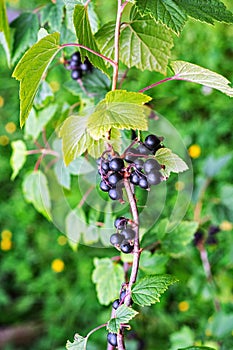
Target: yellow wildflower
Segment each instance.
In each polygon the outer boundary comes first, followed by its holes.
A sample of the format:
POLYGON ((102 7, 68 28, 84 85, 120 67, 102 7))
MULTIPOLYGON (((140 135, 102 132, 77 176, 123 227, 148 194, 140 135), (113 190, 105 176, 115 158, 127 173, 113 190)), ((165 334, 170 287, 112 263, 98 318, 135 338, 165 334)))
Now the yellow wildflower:
POLYGON ((59 273, 63 271, 65 266, 64 262, 60 259, 54 259, 52 262, 51 267, 54 272, 59 273))
POLYGON ((220 229, 223 231, 231 231, 233 228, 233 224, 230 222, 226 220, 224 221, 220 224, 220 229))
POLYGON ((9 144, 9 140, 8 136, 4 135, 1 135, 0 138, 0 144, 1 146, 5 146, 9 144))
POLYGON ((5 126, 5 130, 9 133, 11 134, 15 132, 16 130, 16 124, 13 122, 8 122, 5 126))
POLYGON ((187 301, 183 301, 179 303, 178 306, 178 307, 181 312, 185 312, 188 311, 189 307, 189 303, 187 301))
POLYGON ((63 235, 60 235, 57 239, 58 244, 62 246, 66 244, 67 242, 67 237, 63 235))
POLYGON ((1 95, 0 98, 0 108, 4 106, 4 99, 1 95))
POLYGON ((12 237, 12 232, 9 230, 6 229, 1 232, 1 236, 3 240, 5 239, 9 239, 9 241, 12 237))
POLYGON ((188 152, 191 158, 195 158, 194 159, 199 157, 201 153, 201 147, 199 145, 195 144, 194 144, 190 146, 188 150, 188 152))
POLYGON ((1 250, 6 251, 7 251, 11 250, 12 246, 12 242, 9 238, 5 238, 3 239, 2 239, 0 244, 1 248, 1 250))

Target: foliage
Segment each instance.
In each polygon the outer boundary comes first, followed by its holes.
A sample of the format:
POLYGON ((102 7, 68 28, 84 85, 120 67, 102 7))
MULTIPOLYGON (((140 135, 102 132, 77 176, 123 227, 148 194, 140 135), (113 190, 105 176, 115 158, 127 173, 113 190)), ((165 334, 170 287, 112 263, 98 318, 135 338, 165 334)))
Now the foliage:
MULTIPOLYGON (((228 1, 209 0, 207 4, 197 0, 130 1, 122 7, 122 23, 119 28, 119 76, 117 88, 111 91, 111 84, 117 83, 115 22, 117 9, 115 2, 103 2, 96 0, 75 2, 71 0, 18 2, 19 15, 8 26, 5 2, 0 0, 1 75, 5 84, 0 89, 1 132, 0 136, 2 201, 1 206, 1 244, 0 303, 2 311, 1 325, 6 326, 33 321, 47 330, 29 344, 30 348, 37 350, 48 348, 62 349, 67 339, 72 339, 75 331, 82 332, 86 337, 76 334, 72 343, 67 340, 67 349, 102 349, 106 347, 106 330, 116 333, 129 323, 132 331, 125 330, 127 350, 137 348, 169 350, 188 349, 207 349, 224 350, 232 348, 231 325, 232 225, 233 217, 232 204, 231 165, 232 153, 229 147, 232 129, 229 98, 211 89, 216 89, 232 97, 231 79, 232 26, 221 23, 212 28, 202 23, 232 22, 232 4, 228 1), (153 156, 162 166, 160 172, 164 181, 149 192, 135 188, 140 218, 141 254, 137 281, 132 286, 122 303, 111 317, 109 304, 116 299, 125 287, 124 276, 130 273, 134 257, 129 254, 119 254, 109 248, 109 237, 114 232, 113 223, 116 216, 131 217, 128 204, 111 203, 96 185, 97 167, 95 161, 108 147, 123 155, 131 141, 132 129, 141 143, 150 132, 165 137, 161 147, 153 156), (168 220, 177 202, 182 212, 192 173, 191 162, 175 137, 159 124, 162 113, 179 131, 187 148, 193 144, 199 145, 201 152, 193 162, 195 180, 192 201, 182 223, 168 220), (91 74, 85 73, 80 81, 71 81, 67 67, 72 53, 79 50, 83 61, 86 55, 94 67, 91 74), (11 77, 11 73, 20 83, 20 126, 25 125, 23 130, 18 129, 18 115, 17 84, 11 77), (54 261, 64 262, 61 269, 56 271, 54 261), (210 235, 212 225, 220 230, 217 234, 210 235), (207 256, 211 271, 210 276, 203 256, 207 256), (28 204, 22 200, 20 186, 28 204), (104 327, 102 331, 93 334, 94 330, 104 327), (187 21, 191 17, 200 21, 187 21), (52 220, 56 227, 44 219, 52 220), (58 235, 61 230, 66 236, 58 235), (165 192, 166 202, 162 199, 165 192)), ((6 346, 6 350, 22 347, 13 343, 6 346)), ((18 6, 9 0, 6 7, 18 6)))

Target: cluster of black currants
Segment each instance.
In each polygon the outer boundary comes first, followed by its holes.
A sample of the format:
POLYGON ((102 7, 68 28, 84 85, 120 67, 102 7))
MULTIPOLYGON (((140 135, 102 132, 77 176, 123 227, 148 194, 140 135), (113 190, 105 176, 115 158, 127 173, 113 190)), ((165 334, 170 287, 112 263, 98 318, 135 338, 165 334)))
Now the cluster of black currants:
MULTIPOLYGON (((112 304, 112 308, 116 310, 119 306, 123 303, 127 293, 125 289, 122 289, 120 293, 119 299, 116 299, 112 304)), ((117 346, 117 335, 118 334, 109 332, 107 336, 107 340, 109 344, 115 347, 117 346)))
POLYGON ((85 59, 83 63, 82 64, 80 52, 76 51, 78 52, 73 53, 70 59, 65 62, 65 68, 71 71, 71 78, 74 80, 82 79, 83 73, 88 73, 92 72, 93 68, 91 63, 90 62, 87 57, 85 59))
POLYGON ((109 154, 107 158, 101 157, 98 161, 99 169, 99 173, 101 176, 100 189, 105 192, 108 192, 109 197, 113 200, 120 200, 123 196, 122 187, 123 189, 123 179, 128 177, 132 185, 138 186, 143 189, 149 189, 151 185, 158 185, 163 179, 160 172, 162 166, 152 157, 158 149, 164 147, 161 143, 161 139, 156 136, 151 134, 146 137, 144 142, 133 142, 133 145, 137 143, 137 147, 131 147, 126 150, 124 154, 124 160, 120 157, 113 157, 109 154))
POLYGON ((204 244, 210 245, 214 245, 218 243, 218 241, 216 237, 216 235, 220 230, 220 228, 219 227, 214 225, 210 225, 208 229, 207 235, 205 238, 205 235, 203 231, 202 230, 198 230, 194 235, 194 237, 193 242, 195 246, 198 246, 204 244))
POLYGON ((115 220, 114 225, 118 231, 110 236, 110 243, 118 249, 122 251, 123 253, 128 254, 132 252, 134 248, 134 244, 135 232, 133 229, 128 226, 129 221, 127 218, 123 217, 119 217, 115 220))

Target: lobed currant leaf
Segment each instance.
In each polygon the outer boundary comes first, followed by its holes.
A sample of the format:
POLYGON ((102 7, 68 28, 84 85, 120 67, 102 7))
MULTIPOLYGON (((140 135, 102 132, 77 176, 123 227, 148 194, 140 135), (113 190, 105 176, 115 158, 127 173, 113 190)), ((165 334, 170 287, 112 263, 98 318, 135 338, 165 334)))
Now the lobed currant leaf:
POLYGON ((26 160, 27 155, 26 153, 27 151, 25 143, 21 140, 16 140, 18 141, 14 141, 11 143, 12 149, 13 151, 10 159, 10 163, 13 170, 13 172, 11 176, 11 180, 14 180, 15 178, 18 174, 20 170, 23 166, 26 160))
POLYGON ((188 167, 186 163, 177 155, 173 153, 170 149, 166 148, 161 148, 155 153, 155 158, 160 164, 165 166, 165 169, 161 169, 160 171, 165 177, 169 177, 171 172, 178 173, 188 170, 188 167))
POLYGON ((26 201, 33 204, 36 210, 46 217, 49 220, 51 220, 51 203, 50 196, 47 179, 45 175, 40 171, 33 171, 28 174, 24 179, 23 184, 23 191, 26 201))
POLYGON ((112 333, 118 333, 120 326, 122 323, 126 324, 138 314, 138 312, 133 309, 122 304, 122 305, 117 308, 114 318, 110 319, 107 326, 108 331, 112 333))
POLYGON ((105 258, 101 259, 95 258, 94 261, 95 268, 93 272, 92 279, 96 286, 97 294, 99 302, 103 305, 107 305, 112 302, 116 299, 118 295, 117 291, 118 291, 124 277, 124 272, 122 268, 119 264, 115 263, 109 258, 105 258))
POLYGON ((116 90, 108 93, 107 94, 104 100, 101 101, 96 107, 95 111, 91 115, 88 120, 87 129, 90 134, 90 136, 97 140, 101 138, 105 138, 107 133, 109 132, 111 128, 124 129, 132 129, 147 130, 147 117, 149 112, 148 108, 144 107, 143 104, 150 101, 152 99, 149 96, 138 93, 130 92, 123 90, 116 90))
POLYGON ((200 84, 220 91, 233 98, 233 88, 229 86, 230 81, 221 75, 212 71, 194 64, 183 61, 172 61, 171 66, 175 74, 174 79, 179 80, 183 80, 200 84))
POLYGON ((144 278, 135 283, 135 284, 132 289, 132 301, 141 306, 150 306, 150 305, 160 301, 160 296, 167 290, 169 286, 179 281, 173 276, 169 275, 154 275, 150 276, 147 276, 144 278))
POLYGON ((48 66, 56 54, 60 49, 59 44, 59 40, 60 36, 59 33, 54 33, 48 35, 32 46, 24 55, 15 68, 12 76, 20 81, 20 124, 22 128, 28 116, 33 105, 33 101, 35 97, 40 81, 48 66))
POLYGON ((214 20, 221 22, 232 23, 233 23, 233 15, 230 11, 226 9, 226 7, 222 1, 216 0, 174 0, 177 4, 178 5, 185 10, 188 15, 200 21, 206 22, 212 24, 214 24, 214 20))
MULTIPOLYGON (((99 51, 96 41, 91 29, 87 7, 82 5, 76 5, 74 10, 73 19, 75 29, 79 44, 81 44, 97 52, 99 51)), ((82 60, 83 61, 85 56, 87 56, 91 63, 100 70, 107 75, 108 75, 108 69, 106 68, 105 61, 100 57, 86 50, 82 49, 80 49, 82 60)))
POLYGON ((85 338, 79 335, 80 334, 75 334, 74 339, 74 341, 72 343, 68 340, 66 344, 66 349, 69 350, 86 350, 87 342, 87 338, 85 338))
POLYGON ((183 28, 183 27, 187 20, 187 16, 184 10, 176 4, 176 2, 172 0, 136 0, 136 5, 140 14, 143 16, 148 14, 157 21, 159 21, 163 23, 177 34, 179 34, 183 28))

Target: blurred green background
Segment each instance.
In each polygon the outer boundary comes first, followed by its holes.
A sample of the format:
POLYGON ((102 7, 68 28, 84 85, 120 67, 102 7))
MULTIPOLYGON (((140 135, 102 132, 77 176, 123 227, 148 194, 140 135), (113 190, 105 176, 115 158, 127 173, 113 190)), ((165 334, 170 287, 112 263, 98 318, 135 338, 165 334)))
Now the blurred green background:
MULTIPOLYGON (((160 302, 151 308, 144 308, 138 317, 132 323, 132 331, 129 332, 127 349, 173 350, 193 344, 211 346, 217 350, 229 350, 233 348, 233 326, 232 281, 233 253, 232 237, 233 209, 233 164, 231 160, 222 167, 221 158, 232 153, 233 145, 232 133, 233 127, 233 103, 231 99, 217 91, 208 90, 199 85, 172 81, 147 92, 153 97, 154 108, 171 122, 179 132, 192 158, 195 178, 193 198, 185 219, 193 219, 195 203, 206 175, 206 167, 217 164, 217 169, 204 197, 202 215, 206 220, 203 225, 204 234, 212 224, 220 227, 216 242, 206 246, 214 278, 214 286, 207 283, 198 251, 195 246, 191 244, 183 257, 178 260, 169 258, 165 271, 176 275, 181 282, 169 289, 160 302), (213 298, 219 301, 221 308, 217 313, 214 307, 213 298)), ((23 131, 19 127, 19 114, 18 83, 11 77, 12 71, 7 66, 2 48, 0 46, 0 157, 1 161, 0 184, 1 188, 0 227, 1 242, 0 259, 0 348, 5 350, 22 349, 42 350, 46 349, 63 350, 67 339, 71 340, 76 331, 84 335, 93 328, 109 319, 110 308, 99 305, 91 278, 94 257, 115 256, 115 249, 95 249, 80 245, 76 251, 72 250, 65 236, 43 217, 29 204, 25 202, 21 189, 23 177, 34 165, 37 158, 29 159, 14 182, 10 180, 11 174, 10 158, 12 151, 10 142, 23 138, 23 131), (9 340, 5 342, 7 332, 14 332, 19 338, 16 343, 9 340)), ((179 37, 175 38, 175 47, 173 51, 173 58, 187 61, 206 67, 223 75, 233 82, 233 25, 217 24, 213 26, 190 20, 179 37)), ((49 79, 57 99, 62 95, 70 106, 75 102, 77 97, 70 95, 62 85, 70 79, 67 71, 59 66, 51 72, 49 79)), ((122 87, 135 91, 162 78, 158 73, 142 72, 132 68, 122 87)), ((33 10, 47 1, 23 1, 12 0, 7 2, 9 7, 15 11, 33 10)), ((106 332, 101 330, 91 337, 88 349, 104 349, 106 345, 106 332)), ((109 1, 108 7, 99 0, 97 8, 100 19, 112 18, 115 1, 109 1)), ((169 187, 171 204, 178 185, 174 180, 169 187)), ((233 10, 232 1, 225 1, 229 9, 233 10)))

